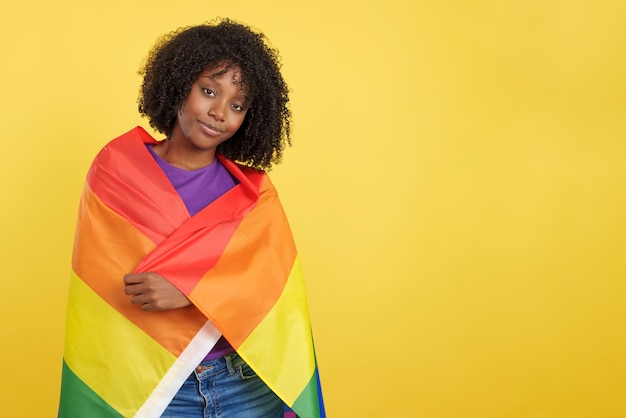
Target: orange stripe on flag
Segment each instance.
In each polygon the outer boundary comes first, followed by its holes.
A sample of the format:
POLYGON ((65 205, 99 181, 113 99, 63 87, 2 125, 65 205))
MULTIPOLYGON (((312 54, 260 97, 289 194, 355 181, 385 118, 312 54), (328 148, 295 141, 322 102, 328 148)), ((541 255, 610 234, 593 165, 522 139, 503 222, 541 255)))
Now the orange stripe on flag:
POLYGON ((296 251, 289 226, 275 191, 266 177, 257 206, 243 219, 218 262, 203 278, 189 296, 190 300, 202 309, 235 348, 239 346, 272 308, 282 292, 296 257, 296 251))
POLYGON ((110 305, 175 355, 180 355, 186 345, 206 322, 206 317, 193 307, 159 312, 145 312, 130 302, 130 297, 124 293, 123 275, 133 271, 138 260, 142 259, 155 245, 138 230, 102 203, 87 185, 82 198, 78 228, 80 232, 75 241, 73 268, 83 281, 110 305))

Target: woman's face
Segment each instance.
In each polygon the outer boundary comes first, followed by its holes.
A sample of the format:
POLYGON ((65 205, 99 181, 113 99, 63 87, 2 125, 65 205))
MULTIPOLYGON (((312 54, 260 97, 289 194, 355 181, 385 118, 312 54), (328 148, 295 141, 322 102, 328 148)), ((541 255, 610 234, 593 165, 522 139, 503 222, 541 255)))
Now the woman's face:
POLYGON ((247 112, 245 94, 242 90, 240 82, 240 70, 235 67, 227 68, 222 66, 214 69, 203 71, 192 85, 190 92, 179 112, 172 134, 171 142, 175 142, 188 147, 190 151, 204 152, 209 151, 215 152, 216 147, 233 136, 242 124, 247 112))

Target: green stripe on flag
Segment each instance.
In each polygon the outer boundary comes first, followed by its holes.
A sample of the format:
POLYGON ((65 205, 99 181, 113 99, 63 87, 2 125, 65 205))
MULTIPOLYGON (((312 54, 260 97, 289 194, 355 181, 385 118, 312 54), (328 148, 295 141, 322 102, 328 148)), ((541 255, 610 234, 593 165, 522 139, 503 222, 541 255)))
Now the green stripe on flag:
POLYGON ((59 408, 58 418, 83 418, 87 417, 98 418, 122 418, 124 417, 111 407, 86 385, 80 379, 67 365, 64 360, 62 374, 61 401, 59 408))
POLYGON ((317 370, 315 370, 311 378, 306 386, 296 400, 292 408, 299 417, 314 418, 320 417, 319 401, 318 396, 317 374, 317 370))

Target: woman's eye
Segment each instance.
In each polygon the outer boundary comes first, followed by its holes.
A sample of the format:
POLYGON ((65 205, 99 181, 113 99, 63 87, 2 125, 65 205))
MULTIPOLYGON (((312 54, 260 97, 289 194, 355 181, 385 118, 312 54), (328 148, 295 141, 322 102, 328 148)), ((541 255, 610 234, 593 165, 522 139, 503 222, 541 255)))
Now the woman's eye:
POLYGON ((206 88, 202 88, 203 93, 207 94, 208 95, 213 96, 216 94, 210 89, 206 88))
POLYGON ((241 105, 235 104, 233 104, 232 107, 237 111, 243 111, 244 109, 241 105))

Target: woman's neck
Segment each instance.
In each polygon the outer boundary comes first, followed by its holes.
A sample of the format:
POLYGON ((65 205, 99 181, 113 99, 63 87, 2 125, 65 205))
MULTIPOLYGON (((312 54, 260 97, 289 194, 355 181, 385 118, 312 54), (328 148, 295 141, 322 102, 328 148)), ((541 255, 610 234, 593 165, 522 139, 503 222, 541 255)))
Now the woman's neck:
POLYGON ((215 159, 215 149, 204 150, 200 150, 196 148, 192 148, 175 140, 167 139, 153 146, 154 151, 167 162, 172 165, 185 170, 196 170, 211 165, 215 159))

